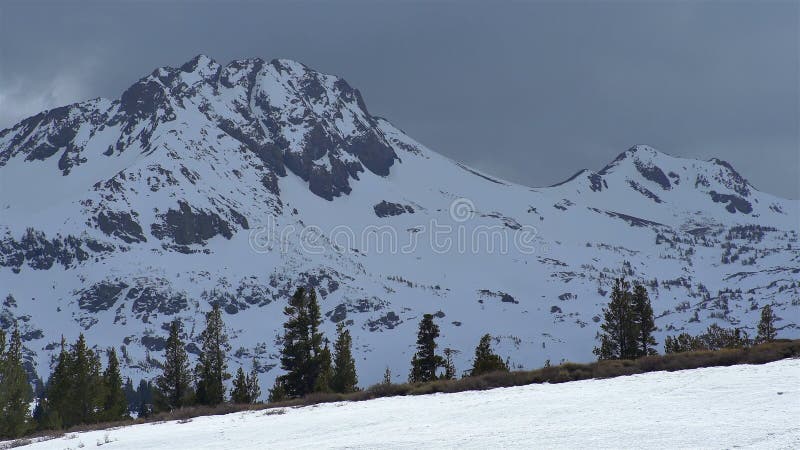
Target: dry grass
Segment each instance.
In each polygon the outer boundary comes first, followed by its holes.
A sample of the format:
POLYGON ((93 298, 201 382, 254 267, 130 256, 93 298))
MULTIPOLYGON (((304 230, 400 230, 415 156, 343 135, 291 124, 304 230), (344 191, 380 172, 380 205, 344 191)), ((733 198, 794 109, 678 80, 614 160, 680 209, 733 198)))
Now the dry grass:
POLYGON ((60 431, 44 431, 10 443, 8 448, 23 444, 35 438, 56 438, 68 433, 106 429, 141 423, 156 423, 166 421, 179 421, 186 422, 195 417, 226 414, 250 410, 270 410, 264 414, 283 414, 282 408, 302 406, 341 401, 361 401, 383 397, 448 393, 545 383, 559 383, 590 379, 598 379, 660 371, 673 371, 718 366, 728 366, 738 364, 762 364, 787 358, 800 357, 800 340, 777 340, 773 342, 742 349, 726 349, 715 351, 700 351, 643 357, 637 360, 618 360, 600 361, 586 364, 568 363, 528 371, 496 372, 454 380, 441 380, 425 383, 377 384, 361 391, 347 394, 325 393, 315 393, 305 397, 276 403, 251 405, 225 404, 214 406, 194 406, 156 414, 149 418, 110 423, 87 424, 60 431))

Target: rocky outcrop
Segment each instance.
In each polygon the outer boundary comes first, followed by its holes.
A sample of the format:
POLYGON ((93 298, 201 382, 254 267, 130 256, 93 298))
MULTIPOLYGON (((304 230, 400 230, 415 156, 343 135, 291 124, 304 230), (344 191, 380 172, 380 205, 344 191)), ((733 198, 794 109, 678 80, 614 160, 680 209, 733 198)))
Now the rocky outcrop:
MULTIPOLYGON (((179 245, 185 246, 195 244, 205 245, 208 240, 219 235, 230 239, 234 230, 234 226, 215 212, 194 209, 185 202, 180 201, 178 210, 171 209, 160 216, 162 222, 151 225, 151 233, 159 239, 163 240, 167 239, 179 245)), ((243 229, 249 228, 246 218, 235 212, 231 212, 234 220, 243 229)))
POLYGON ((386 217, 395 216, 407 213, 414 213, 414 210, 411 206, 398 203, 389 202, 384 200, 374 206, 373 208, 376 215, 381 218, 386 217))

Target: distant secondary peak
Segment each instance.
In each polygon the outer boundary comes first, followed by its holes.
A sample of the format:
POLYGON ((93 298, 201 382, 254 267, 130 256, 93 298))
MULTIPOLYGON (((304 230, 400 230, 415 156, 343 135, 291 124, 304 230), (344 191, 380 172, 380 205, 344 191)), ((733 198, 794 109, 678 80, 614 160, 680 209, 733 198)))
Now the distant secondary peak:
POLYGON ((179 69, 185 72, 194 72, 199 69, 210 68, 216 69, 219 65, 218 63, 208 56, 204 54, 198 54, 193 58, 182 65, 179 69))
POLYGON ((642 144, 638 144, 633 146, 628 149, 628 152, 633 153, 643 153, 656 154, 661 153, 649 145, 642 144))

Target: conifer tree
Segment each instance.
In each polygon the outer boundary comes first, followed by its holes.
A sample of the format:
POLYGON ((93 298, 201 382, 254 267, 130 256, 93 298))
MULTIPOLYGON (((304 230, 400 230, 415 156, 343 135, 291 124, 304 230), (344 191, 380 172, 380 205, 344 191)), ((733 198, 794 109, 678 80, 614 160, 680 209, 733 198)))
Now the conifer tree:
POLYGON ((87 346, 84 335, 81 333, 72 350, 71 362, 72 396, 73 405, 70 409, 70 414, 63 415, 64 426, 70 426, 76 424, 94 423, 101 418, 98 413, 103 408, 103 381, 100 372, 101 365, 98 356, 87 346))
POLYGON ((67 348, 65 339, 62 335, 59 355, 54 368, 46 384, 45 392, 39 406, 38 416, 39 428, 44 429, 60 429, 72 423, 68 418, 73 404, 73 387, 71 375, 72 365, 72 357, 67 348))
POLYGON ((615 282, 608 307, 603 309, 604 322, 601 326, 602 333, 597 333, 601 344, 592 351, 600 360, 613 359, 635 359, 637 354, 636 339, 638 335, 632 311, 632 295, 629 290, 631 286, 622 278, 617 278, 615 282))
POLYGON ((284 395, 289 398, 301 397, 321 387, 317 380, 325 363, 321 346, 322 342, 322 334, 318 331, 321 322, 320 311, 313 288, 307 294, 305 288, 299 287, 290 299, 288 306, 284 308, 284 313, 287 318, 284 324, 283 347, 281 353, 281 367, 286 372, 277 379, 275 388, 280 388, 274 393, 284 395))
POLYGON ((130 377, 127 377, 124 385, 123 390, 128 407, 128 411, 135 411, 139 403, 137 394, 130 377))
POLYGON ((145 418, 149 417, 153 414, 154 390, 151 382, 143 379, 141 379, 137 388, 137 396, 139 400, 139 404, 137 410, 138 417, 145 418))
POLYGON ((269 390, 268 403, 275 403, 283 401, 288 399, 287 393, 283 383, 279 376, 275 381, 273 387, 269 390))
POLYGON ((259 384, 257 365, 256 365, 255 360, 253 366, 247 378, 247 385, 248 395, 251 403, 258 403, 261 396, 261 390, 259 384))
POLYGON ((437 377, 436 372, 438 368, 444 366, 445 362, 444 358, 436 354, 436 349, 437 345, 435 341, 439 336, 439 327, 434 323, 432 314, 424 314, 419 326, 417 341, 417 351, 412 358, 411 364, 412 366, 409 376, 409 382, 425 382, 435 380, 437 377))
POLYGON ((776 317, 773 312, 771 305, 767 304, 762 308, 760 321, 758 325, 758 330, 756 340, 757 343, 765 343, 774 341, 777 335, 777 331, 775 327, 776 317))
POLYGON ((7 351, 3 352, 0 347, 0 388, 0 437, 12 438, 20 436, 31 429, 29 409, 29 403, 32 398, 32 390, 27 378, 26 372, 23 365, 21 336, 18 328, 15 323, 7 351))
POLYGON ((643 285, 636 283, 633 290, 631 306, 633 310, 633 326, 637 332, 636 341, 636 349, 635 353, 637 357, 658 354, 654 347, 657 345, 653 333, 656 329, 653 310, 647 290, 643 285))
POLYGON ((258 373, 254 364, 253 368, 249 374, 246 377, 244 371, 240 366, 239 368, 233 382, 233 389, 231 393, 231 402, 238 404, 253 404, 257 402, 261 394, 260 388, 258 384, 258 373))
POLYGON ((331 392, 332 390, 331 384, 332 384, 333 377, 332 356, 327 341, 326 341, 324 346, 320 352, 317 361, 318 373, 314 387, 313 392, 331 392))
POLYGON ((456 350, 450 348, 446 348, 443 350, 445 362, 444 365, 445 370, 443 375, 441 379, 450 380, 456 379, 456 370, 454 361, 453 356, 456 352, 456 350))
POLYGON ((680 353, 684 352, 700 350, 704 350, 705 348, 701 339, 694 337, 687 333, 683 332, 676 336, 667 336, 665 339, 664 349, 666 354, 680 353))
POLYGON ((193 393, 192 386, 192 374, 190 369, 188 355, 185 349, 185 345, 180 336, 180 323, 177 319, 170 324, 170 333, 166 343, 164 364, 162 374, 156 378, 156 402, 159 408, 165 410, 177 409, 191 404, 193 393))
POLYGON ((227 370, 227 364, 226 357, 230 347, 221 314, 220 305, 214 305, 212 310, 206 316, 206 329, 200 334, 201 352, 196 370, 197 378, 197 399, 199 403, 206 405, 216 405, 224 402, 225 392, 224 381, 231 377, 227 370))
POLYGON ((129 417, 128 410, 128 406, 123 388, 122 380, 119 367, 119 362, 115 350, 112 346, 107 353, 107 366, 103 375, 104 387, 103 420, 114 421, 122 420, 129 417))
POLYGON ((702 344, 702 348, 714 351, 726 348, 741 348, 748 347, 751 342, 747 333, 739 328, 725 328, 721 327, 715 323, 707 327, 706 332, 697 337, 702 344))
POLYGON ((475 350, 475 355, 472 368, 470 372, 470 376, 477 376, 487 373, 500 371, 504 372, 508 372, 509 368, 500 356, 494 353, 491 347, 491 334, 485 334, 480 340, 475 350))
POLYGON ((385 370, 382 382, 385 385, 391 385, 392 383, 392 376, 390 368, 387 366, 385 370))
MULTIPOLYGON (((4 329, 0 326, 0 418, 4 417, 4 408, 6 401, 8 388, 5 384, 6 349, 6 335, 4 329)), ((3 437, 3 427, 0 423, 0 437, 3 437)))
POLYGON ((352 339, 349 330, 347 330, 341 321, 337 326, 337 337, 334 346, 334 362, 332 386, 334 392, 343 393, 348 393, 356 391, 358 381, 354 358, 352 354, 352 339))
POLYGON ((247 404, 251 403, 248 386, 247 379, 243 370, 241 367, 239 367, 233 381, 233 388, 231 392, 231 402, 235 404, 247 404))

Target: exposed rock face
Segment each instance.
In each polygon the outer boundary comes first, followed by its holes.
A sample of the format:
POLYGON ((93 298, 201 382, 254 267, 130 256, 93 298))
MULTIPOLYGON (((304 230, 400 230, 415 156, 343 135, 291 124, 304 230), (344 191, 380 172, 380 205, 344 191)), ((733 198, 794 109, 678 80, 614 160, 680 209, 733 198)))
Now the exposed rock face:
POLYGON ((85 290, 79 293, 80 297, 78 302, 80 309, 84 310, 90 313, 95 313, 111 309, 121 297, 122 292, 129 286, 123 282, 111 282, 105 281, 96 284, 85 290))
POLYGON ((174 315, 183 311, 188 307, 188 302, 184 294, 160 290, 155 287, 147 286, 143 288, 134 287, 129 290, 126 296, 126 300, 132 300, 132 304, 131 311, 145 323, 149 323, 151 316, 156 314, 165 315, 174 315))
POLYGON ((98 228, 107 235, 116 237, 127 243, 143 242, 147 240, 143 233, 141 226, 133 217, 138 213, 107 211, 101 211, 96 218, 96 223, 98 228))
POLYGON ((381 217, 395 216, 400 215, 406 213, 414 213, 414 209, 410 206, 397 203, 389 202, 384 200, 377 204, 373 208, 376 216, 381 217))
POLYGON ((18 272, 23 265, 39 270, 46 270, 52 268, 56 263, 66 268, 88 259, 92 253, 101 253, 113 251, 114 247, 97 241, 91 238, 77 238, 71 235, 64 237, 60 236, 50 239, 43 232, 28 228, 22 236, 16 239, 8 232, 0 241, 0 267, 8 267, 18 272))
POLYGON ((724 194, 720 194, 714 191, 710 191, 709 195, 715 203, 727 203, 725 209, 731 213, 742 212, 740 213, 748 214, 752 212, 752 205, 745 199, 735 195, 724 194))
MULTIPOLYGON (((159 239, 169 239, 179 245, 203 244, 210 239, 220 234, 229 240, 232 236, 232 228, 230 224, 214 212, 195 211, 185 202, 180 202, 177 210, 170 209, 160 217, 163 222, 151 225, 151 233, 159 239)), ((246 225, 245 219, 242 225, 246 225)))

